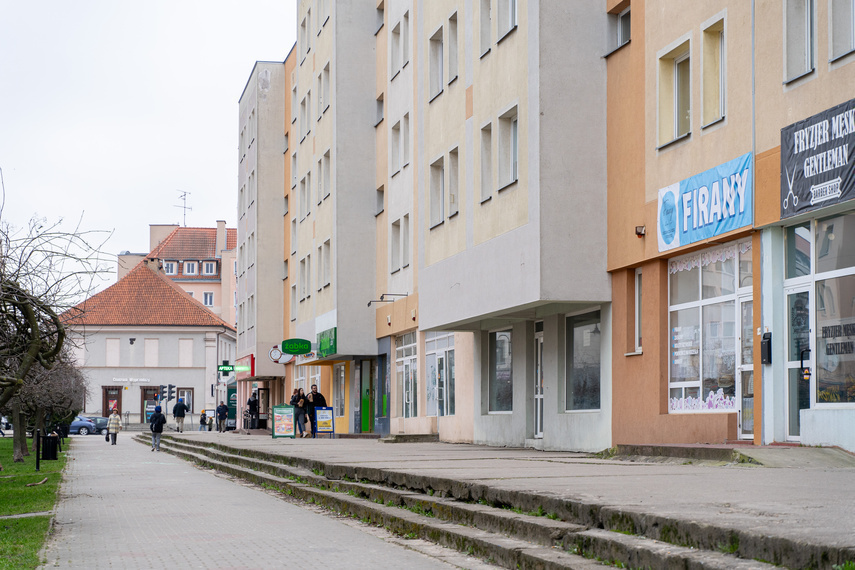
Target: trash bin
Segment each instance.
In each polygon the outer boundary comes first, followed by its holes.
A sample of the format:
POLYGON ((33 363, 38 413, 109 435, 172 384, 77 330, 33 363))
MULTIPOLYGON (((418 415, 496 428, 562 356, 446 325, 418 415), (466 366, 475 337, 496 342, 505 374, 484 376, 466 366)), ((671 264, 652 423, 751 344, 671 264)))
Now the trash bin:
POLYGON ((58 443, 59 437, 55 435, 45 435, 42 438, 41 450, 42 448, 42 460, 58 460, 58 443))

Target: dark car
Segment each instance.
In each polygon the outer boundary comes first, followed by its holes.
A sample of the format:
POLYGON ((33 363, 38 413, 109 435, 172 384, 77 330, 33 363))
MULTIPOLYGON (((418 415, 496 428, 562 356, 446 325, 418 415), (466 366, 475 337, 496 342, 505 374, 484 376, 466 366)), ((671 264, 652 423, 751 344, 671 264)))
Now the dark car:
POLYGON ((104 435, 108 433, 107 424, 110 418, 104 417, 86 417, 85 419, 92 421, 95 425, 95 432, 104 435))
POLYGON ((70 424, 68 432, 72 434, 89 435, 87 434, 97 433, 96 424, 88 418, 77 416, 70 424))

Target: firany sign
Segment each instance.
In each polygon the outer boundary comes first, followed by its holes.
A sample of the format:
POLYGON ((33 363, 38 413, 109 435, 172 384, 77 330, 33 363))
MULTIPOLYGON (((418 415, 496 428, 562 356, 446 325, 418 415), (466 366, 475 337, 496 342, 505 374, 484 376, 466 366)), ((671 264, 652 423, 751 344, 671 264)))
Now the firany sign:
POLYGON ((855 98, 813 116, 781 129, 781 219, 850 200, 855 198, 855 121, 855 98))

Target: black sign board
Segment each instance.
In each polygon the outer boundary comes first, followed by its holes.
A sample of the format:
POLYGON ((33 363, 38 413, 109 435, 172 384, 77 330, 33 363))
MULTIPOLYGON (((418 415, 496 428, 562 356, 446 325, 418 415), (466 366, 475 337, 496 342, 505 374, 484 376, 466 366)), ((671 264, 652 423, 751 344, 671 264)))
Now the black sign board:
POLYGON ((781 219, 851 200, 855 197, 855 98, 813 116, 788 126, 781 130, 781 219))

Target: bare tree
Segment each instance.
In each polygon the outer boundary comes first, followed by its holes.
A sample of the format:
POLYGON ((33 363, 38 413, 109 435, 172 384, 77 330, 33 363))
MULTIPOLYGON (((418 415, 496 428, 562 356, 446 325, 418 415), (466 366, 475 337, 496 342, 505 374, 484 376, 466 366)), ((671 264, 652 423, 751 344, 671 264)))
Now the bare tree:
MULTIPOLYGON (((80 221, 72 232, 63 231, 61 221, 48 225, 43 219, 33 218, 25 229, 17 230, 3 220, 3 208, 0 202, 0 408, 6 406, 24 385, 26 379, 36 366, 48 371, 57 363, 65 341, 65 323, 59 316, 88 295, 96 283, 96 279, 109 271, 100 248, 109 236, 108 232, 80 230, 80 221), (92 239, 100 237, 104 240, 94 246, 92 239)), ((12 421, 16 436, 14 461, 22 461, 26 450, 26 419, 19 405, 11 405, 12 421), (19 432, 23 445, 17 444, 19 432)))

